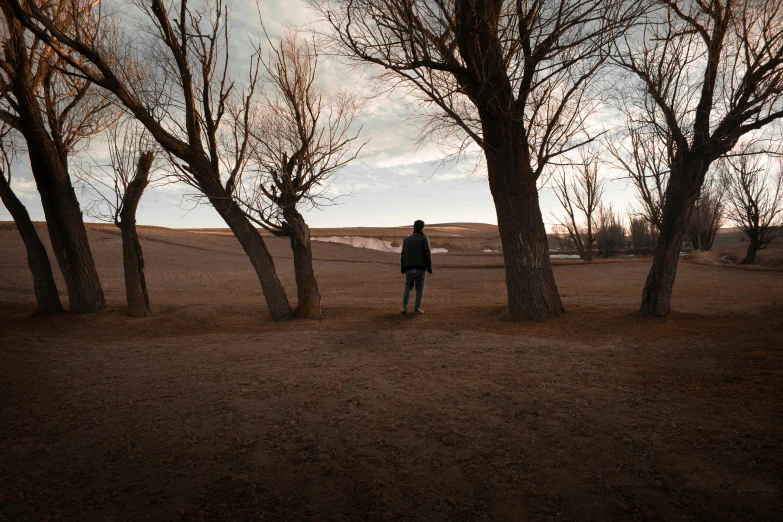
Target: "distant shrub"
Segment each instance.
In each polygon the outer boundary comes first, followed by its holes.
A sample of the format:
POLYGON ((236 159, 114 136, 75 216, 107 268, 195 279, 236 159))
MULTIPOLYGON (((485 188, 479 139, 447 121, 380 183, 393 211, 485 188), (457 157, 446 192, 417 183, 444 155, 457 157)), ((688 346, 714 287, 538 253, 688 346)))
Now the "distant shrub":
POLYGON ((622 223, 622 219, 618 214, 614 212, 611 205, 605 206, 603 204, 599 207, 598 220, 598 230, 596 236, 596 241, 598 249, 602 257, 608 257, 614 254, 617 249, 625 247, 626 237, 625 229, 622 223))
POLYGON ((637 217, 630 220, 630 230, 631 240, 633 247, 636 252, 648 251, 654 247, 658 237, 658 231, 652 224, 642 217, 637 217))

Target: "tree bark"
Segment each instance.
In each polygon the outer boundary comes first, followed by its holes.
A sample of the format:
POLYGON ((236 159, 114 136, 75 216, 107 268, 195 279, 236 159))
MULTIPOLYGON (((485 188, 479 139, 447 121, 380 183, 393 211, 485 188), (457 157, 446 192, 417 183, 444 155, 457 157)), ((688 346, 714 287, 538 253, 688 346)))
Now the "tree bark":
POLYGON ((70 310, 76 313, 95 313, 105 308, 105 299, 91 253, 79 205, 66 167, 61 160, 56 147, 45 127, 40 106, 35 94, 27 46, 21 24, 7 11, 5 16, 10 36, 10 44, 6 50, 6 55, 15 68, 11 88, 16 98, 20 118, 18 127, 26 141, 32 171, 42 202, 52 246, 67 288, 70 310))
POLYGON ((4 175, 0 174, 0 199, 8 210, 14 221, 26 247, 28 264, 32 274, 37 305, 36 314, 49 314, 62 311, 62 306, 46 250, 38 235, 33 223, 25 207, 12 190, 4 175))
POLYGON ((663 317, 671 312, 671 299, 683 238, 686 232, 689 219, 709 165, 705 157, 697 156, 687 163, 681 172, 672 171, 666 191, 659 236, 654 251, 653 263, 649 272, 643 292, 640 310, 643 314, 653 317, 663 317))
POLYGON ((593 216, 589 215, 587 217, 588 224, 587 222, 587 244, 586 255, 585 260, 589 262, 593 261, 593 245, 594 241, 591 220, 593 216))
POLYGON ((651 317, 662 317, 668 315, 671 310, 670 301, 678 263, 683 234, 668 230, 672 227, 666 227, 666 231, 662 229, 654 250, 653 264, 648 274, 642 297, 641 312, 651 317))
POLYGON ((273 320, 283 320, 292 317, 292 311, 285 291, 277 276, 273 260, 259 232, 251 223, 243 212, 233 200, 231 194, 227 193, 218 180, 213 182, 201 175, 197 180, 201 189, 232 231, 248 256, 255 270, 263 291, 266 302, 273 320))
MULTIPOLYGON (((531 70, 523 71, 522 87, 514 87, 509 79, 509 69, 499 28, 504 6, 503 2, 479 0, 463 0, 455 3, 456 41, 466 69, 455 76, 479 112, 482 130, 482 145, 486 160, 490 190, 494 201, 504 256, 508 297, 508 312, 514 318, 534 319, 562 314, 564 310, 554 279, 548 249, 548 243, 538 199, 537 175, 532 166, 527 131, 524 124, 526 103, 533 78, 531 70), (524 90, 525 94, 517 98, 515 90, 524 90)), ((526 62, 525 67, 531 66, 532 62, 526 62)))
POLYGON ((586 254, 582 240, 580 234, 577 230, 575 220, 571 219, 572 229, 573 230, 570 234, 573 241, 576 247, 580 259, 586 259, 586 254))
POLYGON ((135 219, 130 217, 123 217, 119 227, 121 231, 123 248, 123 258, 127 307, 127 314, 132 317, 144 317, 152 314, 147 290, 143 254, 136 228, 135 219))
POLYGON ((289 236, 293 253, 294 264, 297 289, 298 302, 296 313, 298 317, 310 319, 320 319, 322 315, 320 303, 321 299, 313 269, 310 231, 303 217, 291 204, 283 209, 283 214, 288 226, 285 231, 289 236))
MULTIPOLYGON (((91 252, 78 202, 67 172, 63 169, 53 145, 49 146, 43 132, 27 128, 24 133, 31 161, 31 167, 42 202, 51 242, 68 290, 70 310, 76 314, 95 313, 105 308, 105 300, 91 252)), ((22 127, 30 127, 29 120, 22 127)))
POLYGON ((152 314, 147 289, 143 254, 136 227, 136 216, 137 208, 144 191, 149 183, 149 173, 154 158, 152 152, 142 152, 139 156, 137 167, 134 177, 128 184, 124 194, 118 225, 121 231, 123 248, 123 261, 128 315, 134 317, 144 317, 152 314))
POLYGON ((756 253, 759 246, 759 242, 757 237, 752 236, 749 238, 750 242, 749 247, 748 247, 745 258, 742 260, 740 264, 755 264, 756 253))
POLYGON ((532 319, 562 314, 564 309, 554 279, 549 253, 547 237, 540 209, 535 178, 527 161, 523 159, 525 145, 521 136, 515 132, 513 123, 505 121, 493 121, 488 117, 482 117, 489 183, 495 205, 505 264, 509 314, 513 317, 532 319))

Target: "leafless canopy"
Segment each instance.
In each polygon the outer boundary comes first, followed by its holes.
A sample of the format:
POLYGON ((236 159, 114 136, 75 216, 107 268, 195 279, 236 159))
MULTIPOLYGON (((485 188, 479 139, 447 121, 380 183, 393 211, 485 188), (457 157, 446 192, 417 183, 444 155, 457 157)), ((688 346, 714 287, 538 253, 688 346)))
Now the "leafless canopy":
POLYGON ((686 232, 693 247, 703 251, 711 250, 717 231, 723 224, 725 220, 725 184, 714 174, 709 176, 703 185, 699 197, 695 203, 689 219, 686 232))
POLYGON ((598 176, 598 159, 595 155, 591 155, 586 151, 582 151, 581 164, 572 169, 561 168, 559 175, 553 175, 555 194, 565 213, 565 217, 558 222, 567 229, 582 259, 592 260, 592 245, 596 238, 593 233, 594 229, 594 213, 599 206, 603 191, 603 181, 598 176), (568 181, 568 170, 572 171, 572 181, 568 181))
POLYGON ((617 249, 623 248, 626 239, 625 228, 622 222, 622 218, 618 213, 614 211, 611 204, 608 205, 600 204, 598 210, 596 241, 598 249, 603 257, 608 257, 615 253, 617 249))
POLYGON ((293 33, 288 33, 276 48, 270 41, 271 57, 264 63, 270 87, 266 89, 253 109, 256 113, 251 133, 251 150, 249 166, 237 187, 237 196, 252 221, 275 234, 290 235, 284 215, 286 210, 303 204, 317 207, 332 203, 335 199, 325 194, 335 174, 358 156, 361 146, 353 147, 359 133, 350 131, 359 107, 357 96, 348 92, 325 93, 318 87, 316 74, 318 57, 314 44, 293 33))
MULTIPOLYGON (((31 36, 28 40, 25 59, 29 61, 32 72, 32 84, 26 87, 36 94, 45 117, 44 122, 63 162, 67 164, 68 155, 84 147, 90 138, 114 124, 120 113, 112 105, 107 94, 83 78, 73 74, 74 70, 48 46, 37 37, 31 36)), ((4 56, 0 56, 0 87, 2 94, 0 105, 0 120, 18 129, 18 104, 13 86, 16 69, 4 56)), ((90 2, 79 1, 67 2, 50 1, 45 4, 47 10, 51 13, 53 24, 61 28, 73 27, 74 23, 74 11, 79 17, 89 9, 90 2)), ((106 34, 94 25, 82 28, 94 41, 103 38, 106 34)), ((0 34, 4 48, 11 44, 4 15, 0 34)))
POLYGON ((708 163, 731 151, 741 136, 761 128, 783 115, 783 4, 775 0, 657 0, 658 9, 652 11, 636 33, 627 35, 613 54, 615 62, 634 75, 641 83, 641 89, 624 91, 623 105, 631 130, 637 132, 629 151, 633 157, 641 149, 642 163, 649 163, 651 158, 663 151, 669 167, 682 164, 690 151, 700 152, 708 163), (656 139, 659 143, 649 144, 650 139, 656 139))
POLYGON ((573 242, 572 237, 569 231, 564 225, 558 224, 554 224, 552 227, 552 233, 558 243, 559 250, 569 250, 576 247, 573 242))
POLYGON ((664 152, 668 174, 664 196, 660 201, 660 232, 650 270, 642 294, 641 312, 653 316, 664 316, 669 313, 680 250, 691 214, 711 164, 734 148, 742 136, 757 131, 783 116, 783 7, 778 0, 655 0, 642 23, 620 40, 612 53, 613 61, 628 73, 627 88, 620 91, 619 104, 626 116, 628 126, 642 138, 631 146, 631 156, 644 144, 649 151, 664 152))
POLYGON ((221 167, 225 174, 224 185, 232 188, 246 158, 247 144, 247 108, 251 102, 259 76, 257 53, 250 58, 249 79, 243 87, 228 75, 230 66, 227 20, 228 11, 221 1, 201 3, 192 7, 185 1, 180 2, 175 13, 160 0, 139 5, 151 23, 138 29, 142 36, 134 43, 115 27, 104 29, 104 39, 98 43, 93 36, 94 27, 105 23, 100 2, 79 14, 79 24, 61 29, 53 23, 52 5, 26 2, 24 8, 15 0, 8 1, 36 35, 47 41, 61 59, 87 80, 112 92, 145 127, 172 158, 185 182, 198 186, 200 173, 180 162, 191 163, 196 155, 217 172, 221 167))
POLYGON ((728 216, 755 245, 755 250, 761 250, 778 235, 782 232, 783 222, 783 163, 779 159, 776 165, 761 155, 743 155, 722 160, 719 168, 726 186, 728 216))
POLYGON ((635 250, 649 249, 653 248, 657 240, 657 229, 642 217, 635 217, 632 210, 629 214, 629 232, 635 250))
POLYGON ((411 0, 334 0, 323 2, 311 0, 334 28, 334 50, 364 63, 375 64, 385 69, 380 78, 391 85, 401 84, 409 89, 429 111, 431 119, 423 132, 441 139, 457 138, 457 151, 464 151, 471 141, 483 149, 485 145, 481 111, 497 114, 513 114, 525 131, 527 158, 537 179, 551 161, 564 160, 564 154, 592 140, 588 116, 597 106, 600 97, 593 87, 593 74, 604 61, 607 43, 632 19, 633 12, 621 0, 498 0, 477 2, 472 0, 421 1, 411 0), (468 18, 493 25, 497 19, 498 46, 491 46, 490 55, 476 56, 470 38, 471 25, 464 23, 468 18), (497 78, 497 62, 502 64, 503 75, 497 78))
POLYGON ((650 136, 630 123, 625 129, 625 137, 621 134, 613 139, 605 140, 606 148, 613 158, 613 164, 624 172, 635 188, 638 206, 630 209, 629 213, 643 219, 657 230, 661 230, 662 222, 662 212, 665 201, 665 194, 668 181, 669 171, 667 160, 666 148, 662 146, 655 135, 650 136))
MULTIPOLYGON (((88 164, 78 166, 77 178, 89 195, 90 201, 85 208, 85 213, 94 218, 119 225, 120 219, 128 190, 137 178, 140 159, 142 155, 149 155, 150 168, 146 172, 155 172, 154 156, 160 151, 157 144, 143 127, 132 117, 126 116, 115 126, 106 133, 106 137, 109 156, 107 165, 94 160, 88 164)), ((152 186, 159 186, 167 182, 165 175, 160 174, 147 179, 142 190, 152 186)))

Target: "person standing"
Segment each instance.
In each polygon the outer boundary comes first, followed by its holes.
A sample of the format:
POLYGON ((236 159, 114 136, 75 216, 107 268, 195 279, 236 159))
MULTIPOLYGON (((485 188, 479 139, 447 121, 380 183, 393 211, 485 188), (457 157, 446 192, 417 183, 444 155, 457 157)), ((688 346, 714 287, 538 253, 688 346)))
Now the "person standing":
POLYGON ((425 272, 432 274, 431 251, 429 241, 423 230, 425 223, 421 220, 415 220, 414 225, 414 233, 404 239, 401 254, 401 273, 405 275, 405 286, 401 313, 406 314, 411 291, 415 285, 416 291, 414 314, 424 313, 420 308, 423 295, 425 272))

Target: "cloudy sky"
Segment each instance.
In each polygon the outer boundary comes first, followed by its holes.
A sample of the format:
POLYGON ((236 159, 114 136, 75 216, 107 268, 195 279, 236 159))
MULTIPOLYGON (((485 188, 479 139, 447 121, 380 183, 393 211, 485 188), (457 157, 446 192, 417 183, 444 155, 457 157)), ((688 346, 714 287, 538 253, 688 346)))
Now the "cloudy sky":
MULTIPOLYGON (((484 173, 474 168, 475 160, 467 160, 459 164, 441 162, 443 155, 435 144, 416 145, 420 130, 410 118, 410 109, 400 92, 373 98, 359 119, 362 139, 368 141, 358 158, 337 175, 330 189, 333 195, 342 194, 335 206, 306 211, 306 218, 312 227, 371 226, 394 226, 411 224, 416 218, 428 223, 457 222, 497 223, 495 211, 484 173)), ((142 200, 136 217, 139 224, 181 228, 226 227, 219 215, 208 205, 197 205, 185 195, 194 190, 180 185, 170 185, 147 192, 142 200)), ((273 38, 287 28, 308 28, 316 16, 299 0, 260 0, 260 10, 267 30, 273 38)), ((260 30, 255 2, 235 2, 231 3, 232 39, 234 55, 240 57, 249 50, 248 40, 256 38, 260 30)), ((370 94, 380 90, 368 75, 323 60, 320 65, 319 83, 328 88, 352 86, 370 94)), ((35 221, 44 219, 38 195, 28 169, 26 157, 22 156, 14 168, 12 185, 35 221)), ((612 179, 619 173, 606 171, 607 176, 605 199, 623 212, 634 196, 626 181, 612 179)), ((554 222, 553 213, 560 214, 559 206, 551 189, 543 188, 539 194, 545 222, 550 225, 554 222)), ((95 139, 90 155, 99 162, 105 161, 102 143, 95 139)), ((0 206, 0 220, 12 219, 5 208, 0 206)), ((83 207, 87 204, 87 195, 79 194, 83 207)))

